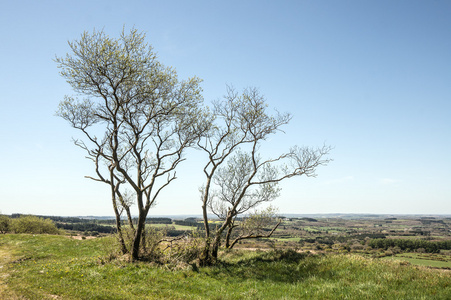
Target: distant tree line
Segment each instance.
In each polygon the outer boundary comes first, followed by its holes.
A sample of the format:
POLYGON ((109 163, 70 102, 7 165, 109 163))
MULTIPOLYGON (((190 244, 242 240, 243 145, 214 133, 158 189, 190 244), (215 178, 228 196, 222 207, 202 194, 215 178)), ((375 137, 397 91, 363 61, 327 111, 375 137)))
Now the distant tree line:
MULTIPOLYGON (((115 225, 115 219, 104 219, 86 218, 74 217, 52 216, 40 216, 20 214, 13 214, 9 216, 0 215, 0 233, 31 233, 35 234, 46 233, 60 233, 59 229, 74 231, 96 233, 94 234, 102 233, 109 234, 118 232, 115 226, 104 226, 107 225, 115 225)), ((172 220, 171 218, 161 217, 154 218, 146 218, 146 224, 153 224, 182 225, 195 227, 199 230, 204 230, 204 227, 202 223, 198 223, 195 218, 188 218, 184 220, 172 220)), ((187 231, 184 230, 167 229, 166 235, 170 237, 178 236, 187 231)))
POLYGON ((424 225, 437 224, 444 224, 444 221, 443 220, 427 219, 422 219, 424 218, 417 220, 419 221, 424 225))
POLYGON ((172 219, 170 218, 165 218, 162 217, 158 218, 147 218, 146 221, 147 224, 172 224, 172 219))
POLYGON ((386 250, 391 247, 398 247, 402 250, 408 250, 406 249, 413 250, 424 249, 428 253, 437 253, 441 250, 451 250, 451 240, 445 241, 428 241, 424 240, 396 239, 373 239, 369 241, 368 245, 373 248, 380 249, 384 249, 386 250))
MULTIPOLYGON (((79 217, 52 216, 32 215, 37 217, 46 219, 50 219, 55 222, 66 223, 83 223, 106 224, 110 224, 115 225, 115 219, 111 217, 85 217, 87 218, 79 217)), ((157 217, 155 218, 147 218, 146 221, 147 224, 172 224, 172 219, 165 217, 157 217)), ((9 216, 12 220, 13 219, 19 218, 23 216, 31 216, 26 214, 20 214, 16 213, 9 216)), ((137 218, 133 218, 134 221, 137 221, 137 218)))
MULTIPOLYGON (((40 218, 49 219, 55 222, 68 223, 98 223, 96 222, 103 223, 108 223, 109 219, 104 219, 86 218, 74 217, 54 216, 32 215, 40 218)), ((31 216, 26 214, 21 214, 15 213, 10 216, 11 219, 19 218, 25 216, 31 216)))
POLYGON ((311 222, 317 222, 319 221, 313 218, 303 217, 304 218, 300 218, 300 220, 311 222))
POLYGON ((84 232, 85 231, 95 232, 100 233, 114 233, 116 232, 116 228, 112 226, 106 226, 93 223, 61 223, 57 222, 56 225, 59 228, 67 230, 80 231, 84 232))

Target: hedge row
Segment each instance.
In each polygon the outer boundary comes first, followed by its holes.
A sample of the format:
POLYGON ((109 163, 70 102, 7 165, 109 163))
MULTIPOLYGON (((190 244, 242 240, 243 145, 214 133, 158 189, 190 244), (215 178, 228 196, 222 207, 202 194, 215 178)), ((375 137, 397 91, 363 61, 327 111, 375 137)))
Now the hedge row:
POLYGON ((373 239, 369 241, 368 245, 373 248, 382 249, 387 249, 391 247, 398 247, 402 250, 406 250, 408 249, 412 250, 416 250, 421 248, 425 250, 425 252, 430 253, 437 253, 441 250, 451 250, 451 240, 445 241, 430 241, 415 239, 417 240, 405 239, 373 239))

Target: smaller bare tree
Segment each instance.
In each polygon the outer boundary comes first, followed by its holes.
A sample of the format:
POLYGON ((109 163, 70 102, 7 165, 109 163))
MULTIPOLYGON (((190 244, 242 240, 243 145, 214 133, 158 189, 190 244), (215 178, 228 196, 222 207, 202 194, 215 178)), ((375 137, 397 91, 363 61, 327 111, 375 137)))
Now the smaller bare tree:
MULTIPOLYGON (((237 151, 233 157, 228 161, 225 167, 219 168, 216 175, 215 180, 216 188, 209 200, 209 206, 212 212, 218 216, 223 222, 216 232, 213 242, 212 251, 212 256, 216 259, 221 240, 222 233, 227 229, 226 241, 229 240, 235 225, 235 221, 238 216, 258 207, 260 204, 270 202, 279 196, 280 189, 278 185, 281 181, 292 177, 304 175, 309 177, 316 176, 315 170, 318 166, 326 164, 331 160, 325 157, 330 151, 330 147, 326 146, 316 149, 305 147, 292 147, 289 152, 274 159, 269 159, 263 160, 257 152, 257 148, 258 140, 252 146, 250 152, 237 151)), ((226 242, 226 247, 230 245, 226 242)))
POLYGON ((301 175, 314 176, 314 171, 318 166, 327 164, 330 160, 325 158, 331 149, 326 146, 316 149, 305 147, 292 147, 289 152, 272 159, 264 159, 259 155, 261 143, 271 135, 281 130, 282 126, 289 123, 291 115, 287 113, 283 114, 276 111, 273 115, 268 113, 266 101, 256 88, 245 89, 242 94, 238 94, 234 89, 229 87, 223 100, 214 102, 210 131, 198 141, 198 147, 207 153, 208 161, 204 168, 207 183, 201 188, 202 200, 202 208, 206 233, 205 249, 201 258, 202 263, 209 263, 216 260, 223 232, 227 229, 229 239, 235 227, 235 221, 237 216, 253 210, 262 203, 269 202, 278 197, 280 190, 278 186, 279 182, 292 177, 301 175), (223 222, 213 234, 208 223, 207 209, 217 215, 223 222))

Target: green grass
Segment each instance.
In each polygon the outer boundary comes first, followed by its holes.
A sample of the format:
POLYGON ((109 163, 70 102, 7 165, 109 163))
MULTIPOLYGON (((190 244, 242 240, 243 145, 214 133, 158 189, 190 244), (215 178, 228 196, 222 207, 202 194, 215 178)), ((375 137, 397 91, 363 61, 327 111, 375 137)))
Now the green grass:
POLYGON ((0 253, 8 253, 10 262, 0 269, 0 277, 8 286, 0 285, 0 298, 53 299, 58 296, 62 299, 451 299, 451 274, 447 271, 431 270, 421 267, 411 266, 399 261, 387 261, 375 259, 369 259, 354 255, 309 256, 293 252, 250 252, 230 251, 223 254, 222 261, 213 267, 172 270, 142 262, 131 264, 120 260, 104 263, 113 242, 110 237, 90 240, 76 240, 61 236, 4 235, 0 237, 0 253))
POLYGON ((270 237, 269 239, 273 240, 284 241, 299 242, 300 238, 298 237, 270 237))
POLYGON ((406 261, 414 265, 431 267, 438 268, 451 268, 451 261, 449 257, 442 256, 438 259, 437 255, 423 254, 411 253, 405 253, 389 257, 385 257, 385 259, 392 260, 399 260, 406 261))

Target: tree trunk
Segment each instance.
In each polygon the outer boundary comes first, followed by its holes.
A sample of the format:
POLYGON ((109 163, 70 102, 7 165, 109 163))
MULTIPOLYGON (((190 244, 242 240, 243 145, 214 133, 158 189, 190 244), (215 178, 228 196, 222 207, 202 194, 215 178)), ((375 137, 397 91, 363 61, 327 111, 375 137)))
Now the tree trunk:
POLYGON ((221 243, 221 236, 222 230, 221 233, 217 234, 217 235, 214 240, 213 243, 211 251, 211 258, 212 260, 216 260, 218 256, 219 247, 221 243))
POLYGON ((210 246, 211 240, 210 238, 206 238, 204 242, 204 246, 203 247, 202 252, 199 258, 200 260, 200 264, 203 265, 208 265, 211 263, 211 259, 210 246))
POLYGON ((214 260, 216 260, 218 256, 218 252, 221 242, 221 237, 224 230, 232 224, 233 225, 232 220, 233 222, 233 217, 229 212, 229 214, 223 224, 219 229, 217 229, 215 237, 212 244, 211 251, 211 255, 214 260))
POLYGON ((122 232, 121 223, 121 218, 117 205, 115 188, 111 181, 110 186, 111 186, 112 198, 113 208, 115 215, 116 225, 118 237, 120 245, 120 250, 122 254, 126 254, 127 253, 127 249, 125 243, 122 232))
POLYGON ((132 253, 132 260, 138 260, 139 258, 139 252, 142 238, 142 234, 144 233, 146 217, 144 210, 140 210, 134 238, 133 242, 132 253))
POLYGON ((211 176, 208 176, 207 179, 207 183, 204 191, 202 208, 204 225, 205 229, 205 237, 207 240, 208 241, 210 237, 210 230, 208 221, 207 208, 207 204, 208 200, 209 192, 211 181, 211 176))
POLYGON ((128 252, 127 250, 123 236, 121 225, 120 215, 117 212, 117 210, 115 210, 116 216, 116 225, 121 251, 122 254, 126 254, 128 252))
POLYGON ((211 244, 210 229, 208 221, 207 207, 209 192, 211 181, 211 176, 207 176, 207 183, 203 193, 202 206, 203 219, 205 231, 205 241, 201 256, 200 257, 200 261, 201 265, 207 265, 211 264, 211 260, 210 245, 211 244))
POLYGON ((233 229, 237 226, 234 226, 234 220, 229 226, 227 232, 225 242, 225 247, 228 248, 230 247, 230 240, 232 233, 233 229))
POLYGON ((126 211, 129 225, 132 230, 134 230, 133 220, 131 214, 130 209, 128 206, 124 208, 126 211))

